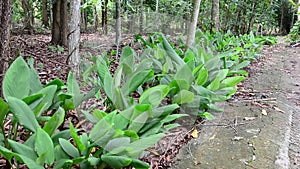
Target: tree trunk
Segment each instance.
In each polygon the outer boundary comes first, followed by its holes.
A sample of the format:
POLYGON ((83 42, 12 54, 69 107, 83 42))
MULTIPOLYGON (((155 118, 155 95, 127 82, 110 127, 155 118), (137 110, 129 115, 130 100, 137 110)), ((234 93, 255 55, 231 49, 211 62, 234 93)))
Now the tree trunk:
POLYGON ((108 0, 104 0, 103 2, 102 0, 102 26, 103 34, 106 35, 107 35, 108 31, 107 26, 107 16, 108 4, 108 0))
POLYGON ((23 20, 24 24, 23 22, 24 26, 24 29, 31 30, 32 30, 32 23, 33 25, 32 21, 31 12, 32 12, 30 8, 30 4, 31 5, 29 1, 30 0, 22 0, 22 7, 24 11, 24 22, 23 20))
POLYGON ((68 17, 67 8, 68 8, 67 4, 67 0, 57 0, 53 5, 53 14, 52 33, 52 38, 51 42, 55 44, 63 45, 64 46, 68 46, 68 41, 67 37, 68 31, 68 17))
POLYGON ((79 51, 80 31, 80 8, 81 4, 80 1, 82 0, 72 0, 70 5, 71 7, 69 28, 70 32, 68 36, 68 47, 69 55, 67 60, 69 65, 71 66, 72 70, 76 76, 77 78, 79 75, 79 68, 80 58, 79 51))
POLYGON ((159 0, 156 0, 156 6, 155 10, 156 16, 155 20, 156 26, 156 30, 154 30, 158 32, 159 30, 159 0))
POLYGON ((186 49, 187 49, 194 43, 195 37, 197 26, 198 17, 199 13, 200 3, 201 5, 201 0, 194 0, 192 16, 191 17, 191 24, 190 24, 188 33, 186 45, 186 49))
POLYGON ((139 25, 139 33, 142 34, 143 32, 144 17, 143 6, 143 0, 141 0, 140 8, 140 12, 139 25))
POLYGON ((93 22, 94 26, 94 31, 96 32, 98 29, 99 22, 99 18, 98 11, 96 5, 93 6, 94 10, 94 24, 93 22))
POLYGON ((219 32, 220 23, 220 19, 219 6, 220 1, 218 0, 212 0, 212 13, 211 18, 212 16, 211 20, 212 18, 212 28, 214 28, 216 32, 219 32))
POLYGON ((62 22, 60 17, 61 5, 61 0, 57 0, 53 5, 52 11, 53 15, 52 30, 52 38, 51 42, 55 44, 57 44, 61 43, 61 22, 62 22))
MULTIPOLYGON (((81 10, 81 31, 85 32, 87 29, 87 27, 85 19, 86 19, 85 14, 85 9, 81 10)), ((86 1, 87 0, 82 0, 81 3, 82 6, 86 1)))
MULTIPOLYGON (((0 97, 2 97, 2 84, 4 76, 5 73, 8 66, 7 59, 9 58, 10 54, 10 46, 9 48, 10 38, 11 21, 12 9, 12 0, 1 0, 0 3, 0 97)), ((7 163, 8 165, 10 164, 8 163, 7 163)))
POLYGON ((247 32, 249 34, 254 24, 255 14, 258 2, 257 4, 257 0, 253 0, 252 3, 252 9, 250 17, 250 19, 247 32))
POLYGON ((47 28, 49 27, 48 11, 48 1, 46 0, 42 0, 42 25, 47 28))
POLYGON ((121 15, 120 17, 121 9, 120 0, 116 0, 116 39, 115 43, 116 43, 118 47, 119 43, 119 42, 121 38, 121 15))

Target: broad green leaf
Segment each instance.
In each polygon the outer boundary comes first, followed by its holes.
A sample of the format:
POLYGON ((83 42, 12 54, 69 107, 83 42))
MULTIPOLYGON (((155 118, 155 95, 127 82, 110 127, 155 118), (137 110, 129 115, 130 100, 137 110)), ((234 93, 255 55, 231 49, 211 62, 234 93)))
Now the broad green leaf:
POLYGON ((87 159, 90 165, 93 166, 97 166, 101 163, 101 159, 99 158, 94 157, 90 157, 87 159))
POLYGON ((215 78, 209 85, 208 87, 207 85, 207 89, 214 91, 219 89, 220 87, 220 79, 219 78, 215 78))
POLYGON ((187 90, 181 90, 179 93, 174 96, 174 102, 178 104, 180 104, 189 103, 194 101, 194 94, 191 92, 187 90))
POLYGON ((127 145, 131 144, 130 143, 130 138, 128 137, 119 137, 121 138, 116 138, 109 141, 104 148, 108 153, 109 154, 113 155, 114 154, 118 154, 122 152, 126 149, 127 145))
POLYGON ((97 63, 97 72, 101 82, 102 82, 103 85, 105 74, 110 73, 109 69, 106 64, 104 60, 103 59, 99 57, 97 60, 96 65, 97 63))
POLYGON ((3 94, 5 99, 8 100, 8 97, 14 97, 19 99, 23 99, 25 97, 29 95, 30 89, 30 75, 29 68, 26 63, 22 57, 18 57, 12 64, 7 71, 4 78, 3 83, 3 94))
POLYGON ((134 159, 133 157, 131 165, 135 168, 138 169, 147 169, 151 167, 146 163, 138 159, 134 159))
POLYGON ((120 169, 122 168, 130 165, 132 161, 132 159, 127 157, 121 156, 116 156, 105 155, 101 156, 101 159, 107 164, 112 167, 116 169, 120 169))
POLYGON ((35 161, 29 158, 25 155, 19 155, 19 156, 26 165, 27 167, 31 169, 31 168, 34 169, 44 169, 44 167, 40 165, 35 161))
POLYGON ((10 151, 10 150, 0 145, 0 153, 2 156, 3 157, 9 161, 11 164, 11 160, 14 156, 18 156, 19 155, 15 153, 10 151))
POLYGON ((87 120, 88 120, 94 124, 96 124, 99 120, 93 115, 88 111, 86 111, 82 110, 82 112, 87 120))
POLYGON ((185 89, 188 90, 193 81, 194 78, 191 70, 187 64, 186 64, 180 68, 176 73, 174 77, 174 78, 177 82, 180 89, 181 90, 185 89))
POLYGON ((203 68, 204 64, 202 64, 198 66, 194 69, 193 69, 192 73, 194 77, 199 71, 200 70, 203 68))
POLYGON ((48 122, 44 125, 43 129, 51 136, 53 135, 56 130, 64 121, 65 116, 65 112, 60 106, 59 108, 53 115, 48 122))
POLYGON ((210 72, 219 68, 222 66, 222 61, 217 57, 213 57, 213 58, 208 60, 205 64, 205 68, 209 71, 207 72, 210 72))
POLYGON ((76 108, 80 105, 83 99, 83 94, 80 93, 80 88, 77 81, 75 76, 74 76, 72 72, 69 72, 68 76, 67 85, 68 83, 67 89, 68 87, 68 92, 73 94, 73 100, 72 98, 75 108, 76 108))
POLYGON ((171 46, 163 34, 161 34, 161 37, 163 41, 163 47, 167 53, 170 58, 181 67, 186 63, 183 60, 175 51, 171 46))
POLYGON ((111 124, 110 124, 105 120, 107 119, 103 119, 99 121, 92 129, 89 136, 95 143, 96 144, 100 146, 104 146, 112 137, 115 133, 115 132, 112 128, 111 124))
POLYGON ((180 107, 176 104, 170 104, 172 105, 168 105, 161 107, 160 107, 153 109, 153 111, 154 117, 158 117, 168 115, 174 111, 175 110, 179 108, 180 107))
POLYGON ((69 159, 60 159, 58 160, 57 161, 55 167, 52 169, 57 169, 66 168, 63 166, 69 166, 73 164, 73 161, 69 159))
POLYGON ((236 70, 230 70, 228 74, 228 76, 231 76, 236 74, 237 75, 241 75, 248 76, 248 72, 244 70, 240 70, 234 71, 236 70))
POLYGON ((135 131, 131 130, 125 130, 124 132, 124 136, 130 137, 131 140, 134 141, 139 139, 139 137, 137 133, 135 131))
POLYGON ((49 86, 48 86, 39 91, 37 94, 43 94, 44 96, 41 102, 37 105, 35 110, 34 111, 35 116, 37 117, 39 116, 45 111, 52 105, 55 93, 56 93, 57 87, 56 85, 51 85, 49 86))
POLYGON ((28 61, 28 64, 30 68, 30 91, 31 93, 35 93, 42 89, 43 87, 43 86, 40 81, 39 76, 33 65, 34 63, 33 57, 32 59, 31 57, 28 61))
POLYGON ((244 61, 242 62, 237 65, 232 67, 231 70, 239 70, 248 66, 251 62, 249 61, 244 61))
POLYGON ((124 70, 125 74, 127 74, 133 71, 133 69, 135 62, 134 57, 135 53, 133 49, 128 46, 124 48, 123 48, 120 58, 120 62, 121 64, 125 64, 126 65, 124 70))
POLYGON ((20 143, 12 140, 8 140, 10 146, 13 150, 15 152, 19 154, 19 155, 23 155, 28 157, 29 158, 33 160, 36 160, 37 159, 37 155, 35 151, 30 147, 20 143))
POLYGON ((114 85, 113 84, 113 80, 112 76, 108 73, 107 72, 104 76, 104 82, 103 86, 104 84, 103 88, 106 95, 110 100, 113 100, 113 89, 114 85))
POLYGON ((74 142, 76 145, 80 153, 84 151, 86 148, 84 144, 83 144, 79 138, 79 137, 71 121, 69 121, 70 127, 70 132, 74 142))
POLYGON ((50 137, 43 129, 39 128, 38 129, 36 133, 35 144, 35 150, 36 150, 38 155, 41 156, 44 154, 45 154, 45 162, 49 165, 51 166, 53 164, 54 160, 54 146, 52 141, 50 137))
POLYGON ((70 158, 66 152, 64 151, 60 145, 56 145, 54 149, 55 158, 56 162, 62 159, 69 159, 70 158))
POLYGON ((185 114, 173 114, 168 116, 161 121, 164 123, 169 123, 181 117, 185 117, 189 115, 185 114))
POLYGON ((129 106, 128 96, 124 95, 122 91, 118 86, 117 89, 116 87, 114 93, 113 98, 113 102, 117 108, 123 110, 129 107, 130 105, 129 106))
POLYGON ((123 65, 122 65, 120 66, 119 66, 115 72, 114 77, 113 81, 114 79, 114 84, 115 86, 113 87, 117 87, 121 86, 122 77, 123 69, 123 65))
POLYGON ((57 91, 61 90, 65 85, 64 82, 63 82, 58 78, 55 79, 46 84, 45 87, 51 86, 52 85, 57 86, 57 91))
POLYGON ((53 143, 55 146, 59 144, 59 138, 63 138, 67 140, 71 137, 70 132, 70 131, 68 128, 67 130, 63 130, 59 132, 53 134, 51 138, 52 138, 53 143))
POLYGON ((150 78, 154 76, 154 74, 153 70, 145 70, 140 72, 136 72, 129 78, 121 89, 124 94, 124 95, 128 95, 133 92, 137 90, 137 88, 143 84, 146 81, 150 78))
POLYGON ((178 127, 181 126, 180 124, 176 123, 169 123, 171 124, 164 125, 164 128, 168 130, 170 130, 178 127))
POLYGON ((138 132, 144 125, 148 119, 149 117, 149 113, 150 112, 146 111, 140 114, 135 118, 131 121, 131 123, 128 128, 130 130, 134 130, 132 131, 138 132))
POLYGON ((223 80, 227 77, 229 70, 227 69, 223 69, 219 70, 217 77, 221 80, 223 80))
POLYGON ((31 95, 27 97, 26 97, 23 99, 22 100, 28 105, 30 105, 34 103, 35 101, 37 105, 39 103, 43 100, 41 99, 43 96, 43 94, 34 94, 32 95, 31 95))
POLYGON ((6 116, 9 111, 8 104, 1 99, 3 98, 0 98, 0 126, 3 126, 3 120, 4 120, 6 116))
POLYGON ((74 158, 79 157, 80 157, 79 151, 67 140, 62 138, 59 138, 59 143, 63 150, 69 155, 74 158))
POLYGON ((204 68, 202 68, 199 72, 198 76, 196 80, 196 84, 198 85, 202 85, 201 86, 205 84, 207 82, 208 78, 209 74, 208 76, 208 71, 204 68))
POLYGON ((127 150, 130 157, 134 157, 135 158, 143 152, 143 151, 152 146, 160 140, 160 139, 165 135, 161 133, 159 134, 153 135, 142 138, 134 142, 130 143, 127 150))
POLYGON ((208 112, 203 112, 205 113, 201 113, 197 116, 205 118, 209 120, 211 120, 216 119, 214 118, 216 117, 212 116, 213 115, 208 112))
POLYGON ((211 98, 213 101, 219 102, 227 100, 237 91, 237 88, 233 87, 227 87, 223 88, 219 90, 215 91, 215 95, 211 98))
POLYGON ((235 86, 242 81, 246 79, 244 76, 233 76, 235 77, 230 77, 223 80, 221 84, 222 85, 224 85, 226 87, 233 87, 235 86))
POLYGON ((158 107, 161 101, 166 97, 169 92, 169 87, 166 85, 159 85, 148 89, 142 93, 141 97, 139 99, 139 103, 144 104, 151 104, 153 108, 154 108, 158 107))
POLYGON ((11 97, 7 97, 8 101, 9 108, 12 112, 20 124, 24 126, 26 128, 32 131, 32 132, 36 132, 37 129, 40 128, 40 127, 32 111, 26 103, 19 99, 11 97))

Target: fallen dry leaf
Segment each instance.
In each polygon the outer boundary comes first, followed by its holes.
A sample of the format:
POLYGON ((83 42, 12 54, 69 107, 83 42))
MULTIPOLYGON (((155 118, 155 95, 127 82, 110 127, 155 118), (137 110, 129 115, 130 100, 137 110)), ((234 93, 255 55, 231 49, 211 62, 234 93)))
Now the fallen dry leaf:
POLYGON ((244 117, 244 120, 247 121, 252 121, 256 119, 256 117, 244 117))
POLYGON ((282 113, 286 113, 285 112, 277 107, 274 107, 275 110, 282 113))
POLYGON ((268 114, 266 110, 264 108, 261 113, 263 114, 261 115, 267 116, 268 114))
POLYGON ((236 136, 235 137, 231 139, 234 141, 239 141, 245 138, 237 136, 236 136))
POLYGON ((192 137, 194 138, 198 138, 198 133, 197 129, 194 129, 191 134, 192 137))

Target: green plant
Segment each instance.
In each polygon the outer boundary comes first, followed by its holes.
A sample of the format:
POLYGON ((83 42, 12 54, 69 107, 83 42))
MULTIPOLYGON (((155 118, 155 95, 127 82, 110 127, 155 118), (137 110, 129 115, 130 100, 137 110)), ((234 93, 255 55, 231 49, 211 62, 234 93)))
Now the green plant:
POLYGON ((155 71, 155 75, 160 84, 167 85, 171 88, 170 92, 168 96, 172 102, 181 105, 181 107, 187 114, 191 114, 208 117, 208 112, 215 111, 220 111, 215 105, 215 103, 227 100, 236 92, 235 86, 240 82, 244 80, 245 76, 237 76, 237 74, 247 75, 247 71, 240 70, 251 62, 247 61, 240 63, 238 61, 224 60, 224 57, 229 57, 226 55, 219 55, 215 56, 212 51, 213 47, 207 46, 211 40, 212 37, 205 36, 200 32, 198 30, 196 37, 196 43, 188 50, 184 53, 182 58, 178 55, 165 38, 164 36, 161 36, 162 41, 155 48, 147 49, 149 51, 143 55, 142 59, 150 59, 153 63, 153 67, 155 71))
POLYGON ((3 94, 6 101, 0 99, 1 138, 0 142, 0 153, 7 161, 11 166, 16 160, 17 164, 24 163, 30 168, 43 168, 43 166, 51 166, 54 162, 54 148, 57 144, 57 137, 64 137, 66 131, 56 132, 57 128, 64 122, 65 111, 71 110, 78 106, 82 100, 91 97, 92 94, 85 95, 81 94, 76 80, 70 72, 67 87, 61 80, 56 79, 43 86, 40 81, 37 73, 33 66, 33 59, 29 59, 29 67, 21 56, 15 60, 6 73, 3 82, 3 94), (12 127, 8 130, 6 130, 4 124, 10 121, 12 127), (18 143, 18 140, 21 136, 25 144, 18 143), (19 132, 18 127, 21 127, 25 132, 19 132), (48 117, 47 112, 51 113, 52 115, 48 117), (68 88, 68 92, 65 92, 64 88, 68 88), (49 146, 44 146, 45 143, 49 146))
POLYGON ((289 34, 290 37, 292 42, 298 41, 300 37, 300 22, 299 21, 295 23, 289 34))
MULTIPOLYGON (((168 123, 184 115, 168 115, 179 107, 175 105, 168 106, 163 109, 152 110, 151 104, 138 104, 131 107, 120 112, 116 110, 108 114, 99 110, 94 110, 93 114, 86 113, 87 118, 93 123, 95 124, 88 136, 85 132, 82 136, 78 136, 71 123, 70 129, 72 137, 76 146, 73 145, 65 139, 59 139, 60 146, 59 151, 61 159, 58 162, 57 168, 79 164, 81 168, 90 168, 94 166, 98 166, 98 168, 106 168, 107 166, 115 168, 122 168, 130 165, 136 168, 149 168, 149 165, 139 160, 138 159, 139 155, 149 147, 153 145, 163 137, 162 131, 162 126, 164 123, 168 123)), ((168 125, 166 128, 175 126, 168 125)))

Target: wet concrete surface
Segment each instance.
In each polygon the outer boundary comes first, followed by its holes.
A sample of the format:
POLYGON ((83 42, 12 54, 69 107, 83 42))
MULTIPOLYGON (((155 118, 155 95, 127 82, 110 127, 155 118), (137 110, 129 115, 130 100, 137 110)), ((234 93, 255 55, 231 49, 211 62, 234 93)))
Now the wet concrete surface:
POLYGON ((270 50, 271 55, 266 58, 264 66, 254 75, 249 78, 245 83, 245 89, 251 89, 253 97, 247 100, 237 98, 225 103, 224 112, 220 114, 218 119, 207 122, 203 125, 198 137, 190 142, 181 150, 175 161, 174 169, 242 169, 246 168, 263 169, 300 169, 300 48, 294 48, 286 47, 282 44, 270 50))

